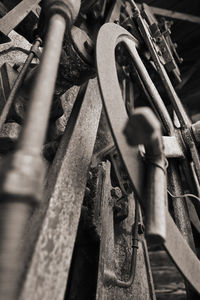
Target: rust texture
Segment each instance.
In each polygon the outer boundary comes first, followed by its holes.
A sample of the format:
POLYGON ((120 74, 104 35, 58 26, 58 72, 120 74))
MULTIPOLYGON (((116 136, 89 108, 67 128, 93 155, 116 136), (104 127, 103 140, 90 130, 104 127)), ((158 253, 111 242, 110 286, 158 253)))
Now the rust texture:
POLYGON ((76 122, 73 132, 69 134, 68 126, 57 154, 55 165, 57 164, 57 176, 54 188, 50 200, 46 215, 34 253, 25 284, 21 296, 21 300, 55 299, 59 300, 63 299, 67 279, 68 275, 77 228, 79 220, 81 207, 85 189, 88 167, 90 163, 101 111, 101 101, 96 79, 89 82, 85 97, 76 122), (64 156, 60 154, 64 152, 64 156))
POLYGON ((119 278, 126 281, 130 275, 130 265, 132 249, 131 245, 132 225, 134 221, 135 203, 134 199, 132 195, 129 198, 129 214, 126 220, 118 224, 114 225, 113 220, 113 207, 112 198, 110 193, 111 189, 110 174, 110 163, 108 162, 102 164, 102 180, 98 180, 101 185, 102 183, 101 200, 101 222, 98 222, 98 227, 101 226, 98 230, 101 236, 101 240, 99 264, 98 283, 96 300, 102 300, 121 299, 125 300, 132 299, 142 300, 147 299, 153 299, 153 296, 151 292, 152 288, 151 286, 152 282, 148 279, 151 275, 147 267, 143 244, 143 238, 140 239, 136 266, 136 276, 133 285, 129 288, 122 288, 112 285, 105 285, 104 270, 108 269, 116 274, 118 279, 119 278), (115 238, 113 235, 114 232, 115 238))

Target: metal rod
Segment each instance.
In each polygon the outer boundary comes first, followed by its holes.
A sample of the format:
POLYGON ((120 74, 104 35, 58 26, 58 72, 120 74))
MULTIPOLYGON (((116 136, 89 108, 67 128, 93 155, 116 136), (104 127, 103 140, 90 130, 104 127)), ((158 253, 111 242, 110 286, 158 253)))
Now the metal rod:
POLYGON ((45 138, 47 126, 48 124, 49 114, 51 106, 57 74, 58 66, 61 52, 63 39, 66 25, 66 20, 60 15, 56 14, 51 17, 49 23, 49 27, 46 40, 44 51, 41 59, 41 63, 39 71, 33 88, 26 120, 25 122, 24 129, 22 132, 18 146, 18 148, 22 148, 27 151, 34 154, 38 154, 41 152, 42 148, 45 138))
POLYGON ((154 46, 152 42, 152 38, 144 22, 139 9, 138 8, 134 0, 129 0, 133 8, 134 14, 134 18, 138 24, 138 26, 145 41, 149 49, 151 55, 155 64, 157 70, 159 74, 164 86, 170 100, 179 120, 182 127, 183 128, 188 127, 186 126, 190 124, 190 121, 184 109, 180 100, 173 87, 166 71, 159 58, 154 46))
POLYGON ((162 120, 163 124, 167 131, 169 135, 173 135, 174 133, 174 127, 168 112, 164 104, 162 99, 159 94, 148 73, 137 51, 135 41, 127 37, 124 36, 119 39, 119 42, 122 41, 125 43, 130 53, 130 54, 134 61, 134 63, 143 81, 145 86, 152 98, 152 102, 157 110, 161 120, 162 120))
POLYGON ((35 55, 33 51, 32 52, 33 47, 35 49, 39 47, 41 43, 41 40, 37 38, 30 50, 30 52, 14 84, 12 88, 8 98, 2 112, 0 116, 0 130, 1 130, 4 123, 5 122, 9 112, 11 106, 14 100, 15 96, 21 85, 27 73, 28 68, 33 59, 35 55))
POLYGON ((48 31, 40 68, 34 85, 26 120, 20 138, 16 152, 10 157, 7 163, 7 172, 0 182, 1 186, 0 195, 0 235, 1 239, 0 248, 0 300, 14 300, 18 299, 19 294, 28 254, 22 253, 24 232, 35 206, 40 201, 45 168, 41 153, 47 127, 51 104, 52 101, 62 45, 66 24, 66 22, 63 16, 56 14, 50 18, 48 31))

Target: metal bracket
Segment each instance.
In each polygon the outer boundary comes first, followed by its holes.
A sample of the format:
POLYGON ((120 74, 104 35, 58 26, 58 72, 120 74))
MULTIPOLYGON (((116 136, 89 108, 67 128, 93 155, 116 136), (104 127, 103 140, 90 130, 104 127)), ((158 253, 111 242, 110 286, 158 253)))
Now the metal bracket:
MULTIPOLYGON (((130 295, 133 290, 134 294, 137 298, 138 280, 142 281, 142 285, 143 289, 147 288, 145 284, 148 284, 148 293, 151 291, 150 299, 155 299, 153 284, 149 265, 146 261, 148 254, 145 250, 145 242, 143 239, 143 231, 139 231, 139 224, 138 222, 141 217, 140 210, 138 204, 134 199, 133 194, 129 195, 129 216, 119 228, 113 221, 113 200, 110 192, 112 188, 110 178, 110 173, 111 165, 109 161, 105 161, 98 165, 99 173, 99 184, 98 189, 100 196, 100 216, 101 222, 100 222, 95 219, 98 223, 101 223, 101 228, 99 230, 101 238, 98 282, 97 293, 97 299, 104 299, 106 293, 109 300, 110 300, 113 289, 120 288, 130 289, 128 294, 130 298, 130 295), (122 252, 127 258, 125 259, 126 263, 118 262, 122 260, 118 256, 118 243, 123 240, 127 244, 125 248, 122 252), (123 263, 123 268, 129 269, 125 272, 127 276, 125 280, 119 279, 120 275, 119 264, 121 267, 123 263), (136 268, 145 268, 144 273, 141 273, 143 278, 140 278, 140 272, 136 273, 136 268), (142 259, 145 259, 146 264, 142 264, 142 259), (132 233, 134 237, 131 243, 132 233), (147 279, 145 275, 145 270, 147 273, 147 279), (135 223, 133 224, 134 220, 135 218, 135 223), (137 253, 138 261, 136 255, 137 253)), ((119 289, 121 295, 125 296, 127 292, 119 289)))

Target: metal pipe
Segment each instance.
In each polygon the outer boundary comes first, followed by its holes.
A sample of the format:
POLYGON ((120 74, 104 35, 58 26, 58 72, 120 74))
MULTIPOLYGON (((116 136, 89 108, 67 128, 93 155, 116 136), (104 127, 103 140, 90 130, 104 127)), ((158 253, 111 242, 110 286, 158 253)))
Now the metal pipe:
POLYGON ((24 127, 18 146, 18 148, 22 148, 28 152, 36 155, 41 153, 42 148, 45 138, 49 115, 57 74, 58 67, 62 46, 65 31, 66 23, 65 18, 58 14, 54 14, 51 18, 49 22, 49 27, 46 40, 44 51, 41 59, 41 63, 37 77, 35 83, 33 87, 30 101, 30 105, 28 111, 24 127))
POLYGON ((20 288, 22 276, 26 261, 26 255, 22 251, 22 242, 27 223, 34 208, 35 204, 37 204, 41 196, 42 185, 45 171, 45 167, 41 156, 42 148, 45 137, 48 120, 57 72, 62 45, 66 24, 65 18, 55 13, 50 19, 48 32, 40 69, 34 85, 27 117, 20 139, 17 150, 6 164, 8 169, 1 183, 0 212, 0 235, 1 239, 0 248, 0 300, 17 300, 20 288))
POLYGON ((137 200, 135 200, 135 221, 132 227, 132 245, 133 251, 132 249, 131 266, 129 278, 127 281, 123 281, 119 279, 116 276, 115 284, 116 286, 124 288, 128 288, 133 284, 135 276, 136 270, 137 253, 138 247, 138 240, 139 242, 138 233, 139 214, 139 204, 137 200))

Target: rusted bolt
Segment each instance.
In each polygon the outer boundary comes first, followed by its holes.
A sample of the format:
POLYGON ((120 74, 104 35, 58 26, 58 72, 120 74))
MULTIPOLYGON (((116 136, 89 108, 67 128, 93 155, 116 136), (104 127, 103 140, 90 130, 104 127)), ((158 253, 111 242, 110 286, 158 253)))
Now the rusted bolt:
POLYGON ((111 196, 116 198, 119 199, 122 197, 122 192, 120 188, 119 187, 115 187, 111 189, 111 196))

